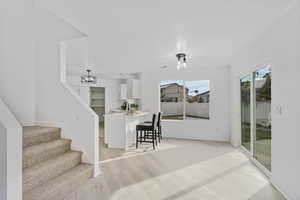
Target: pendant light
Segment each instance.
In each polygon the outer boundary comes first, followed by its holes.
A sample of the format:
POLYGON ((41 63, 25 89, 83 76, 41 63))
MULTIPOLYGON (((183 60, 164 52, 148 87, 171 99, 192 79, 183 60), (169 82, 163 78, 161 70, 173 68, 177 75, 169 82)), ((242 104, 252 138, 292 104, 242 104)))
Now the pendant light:
POLYGON ((81 83, 96 84, 97 82, 97 77, 92 75, 91 74, 91 70, 89 69, 86 70, 87 74, 86 75, 82 75, 81 78, 81 83))
POLYGON ((177 70, 183 69, 186 68, 186 54, 184 53, 180 53, 176 54, 176 56, 178 61, 177 66, 177 70))

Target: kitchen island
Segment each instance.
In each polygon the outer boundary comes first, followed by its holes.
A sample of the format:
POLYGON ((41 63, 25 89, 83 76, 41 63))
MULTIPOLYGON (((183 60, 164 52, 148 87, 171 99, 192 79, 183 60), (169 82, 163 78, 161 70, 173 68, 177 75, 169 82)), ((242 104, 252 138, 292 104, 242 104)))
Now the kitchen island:
POLYGON ((136 138, 136 125, 145 121, 150 118, 149 117, 149 113, 140 111, 130 114, 125 113, 127 112, 117 113, 109 113, 104 115, 105 119, 105 144, 107 144, 108 148, 114 148, 123 149, 127 150, 130 147, 135 144, 136 138))

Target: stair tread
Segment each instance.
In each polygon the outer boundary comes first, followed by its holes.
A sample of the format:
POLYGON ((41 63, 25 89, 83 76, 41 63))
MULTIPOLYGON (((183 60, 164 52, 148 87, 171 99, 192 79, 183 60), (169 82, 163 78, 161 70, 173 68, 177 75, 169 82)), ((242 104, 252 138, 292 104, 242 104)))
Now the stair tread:
POLYGON ((30 146, 23 149, 23 168, 29 167, 38 162, 39 163, 45 161, 45 159, 50 159, 54 157, 52 156, 59 156, 59 154, 62 154, 70 150, 69 145, 70 147, 71 141, 72 140, 66 139, 57 139, 59 140, 55 140, 48 142, 30 146), (60 149, 60 147, 65 147, 63 146, 68 145, 64 148, 60 149))
POLYGON ((23 170, 23 175, 26 175, 26 173, 34 172, 35 171, 40 170, 45 167, 45 168, 49 168, 47 167, 54 165, 59 162, 62 162, 67 159, 67 160, 72 157, 76 154, 77 156, 77 154, 81 155, 81 152, 79 151, 75 151, 71 150, 71 151, 65 153, 52 159, 50 159, 44 162, 38 164, 29 168, 23 170))
POLYGON ((86 180, 92 176, 93 170, 93 166, 89 164, 86 164, 82 163, 69 170, 61 175, 57 177, 52 179, 45 183, 25 193, 24 194, 24 200, 43 200, 62 199, 68 194, 69 194, 81 184, 86 180))
POLYGON ((66 143, 70 143, 72 141, 69 139, 56 139, 58 140, 54 140, 46 143, 42 143, 40 144, 34 145, 24 148, 23 153, 24 154, 34 153, 38 151, 45 151, 45 150, 55 146, 58 146, 66 143))
POLYGON ((52 159, 42 162, 30 167, 26 168, 23 169, 23 185, 24 191, 30 190, 31 189, 36 186, 61 174, 77 165, 81 162, 81 158, 82 152, 76 151, 69 151, 52 159))
POLYGON ((62 138, 61 137, 61 130, 60 128, 52 127, 32 126, 26 126, 24 127, 23 128, 23 148, 27 148, 27 147, 39 144, 48 142, 62 138))
POLYGON ((60 128, 55 127, 51 127, 35 126, 26 126, 24 127, 23 128, 23 137, 27 138, 28 137, 32 137, 40 135, 46 133, 52 132, 56 132, 60 131, 60 128))

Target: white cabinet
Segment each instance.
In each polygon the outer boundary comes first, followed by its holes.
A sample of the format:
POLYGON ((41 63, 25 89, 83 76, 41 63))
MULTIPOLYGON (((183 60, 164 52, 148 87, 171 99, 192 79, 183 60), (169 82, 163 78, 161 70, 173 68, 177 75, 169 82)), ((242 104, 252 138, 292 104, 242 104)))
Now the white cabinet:
POLYGON ((122 100, 126 100, 127 98, 127 84, 121 84, 120 88, 121 86, 120 91, 120 99, 122 100))
POLYGON ((127 98, 132 99, 139 99, 140 97, 140 81, 137 79, 128 79, 127 82, 127 98))
POLYGON ((136 140, 136 125, 146 120, 149 113, 145 113, 128 115, 124 113, 112 113, 110 114, 105 114, 105 124, 106 122, 105 131, 105 135, 108 148, 119 148, 127 150, 129 148, 135 144, 136 140))
POLYGON ((106 114, 105 117, 106 124, 107 126, 105 127, 106 131, 105 137, 107 142, 108 148, 119 148, 126 149, 126 125, 125 114, 123 113, 119 113, 117 114, 106 114))

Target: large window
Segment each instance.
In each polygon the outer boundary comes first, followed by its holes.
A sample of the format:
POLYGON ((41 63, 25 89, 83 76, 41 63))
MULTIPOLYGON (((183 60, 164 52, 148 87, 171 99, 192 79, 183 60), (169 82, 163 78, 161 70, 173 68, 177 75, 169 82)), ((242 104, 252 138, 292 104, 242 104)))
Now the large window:
POLYGON ((171 120, 182 120, 205 119, 209 119, 209 99, 210 95, 209 84, 209 80, 184 81, 180 80, 176 80, 172 81, 160 81, 160 97, 161 105, 162 119, 171 120))

